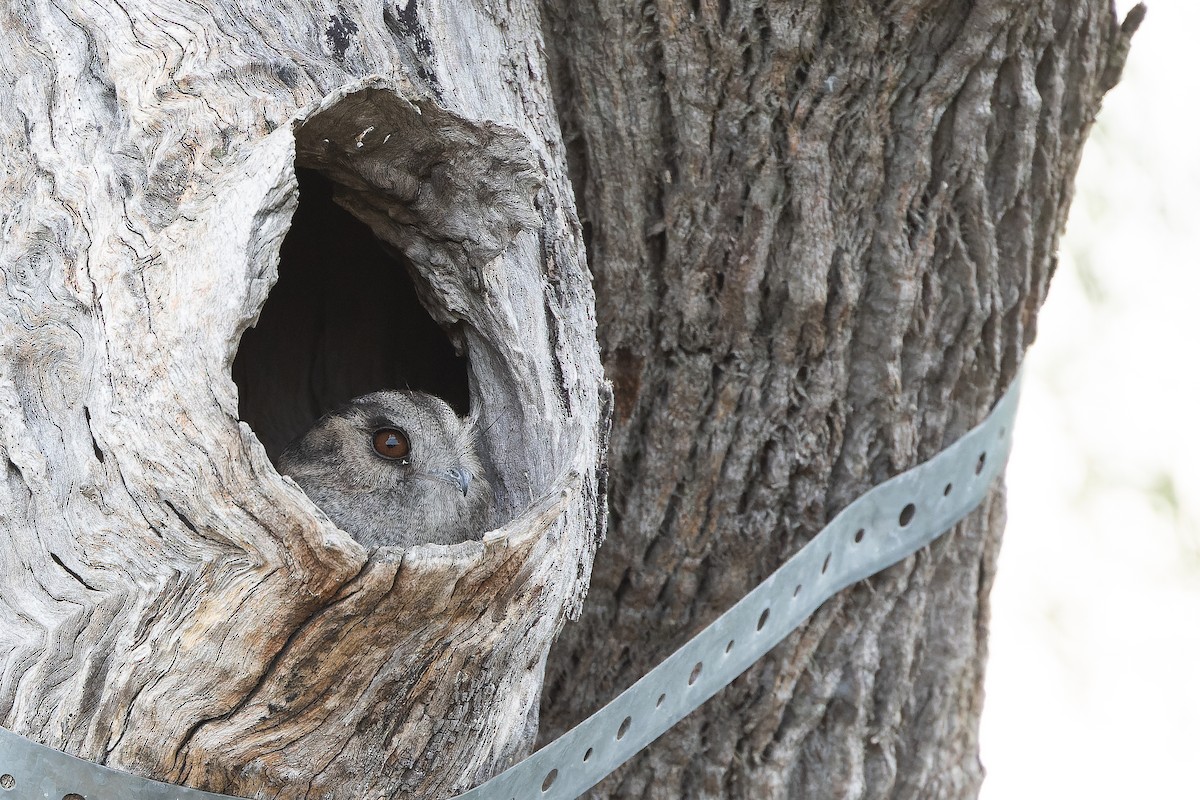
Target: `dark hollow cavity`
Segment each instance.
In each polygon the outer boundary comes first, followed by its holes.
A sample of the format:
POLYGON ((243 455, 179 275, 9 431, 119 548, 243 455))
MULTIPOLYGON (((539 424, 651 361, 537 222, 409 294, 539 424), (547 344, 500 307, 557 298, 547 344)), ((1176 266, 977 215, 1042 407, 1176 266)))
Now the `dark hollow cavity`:
POLYGON ((333 202, 333 184, 315 171, 298 169, 300 202, 281 250, 278 282, 271 290, 256 327, 244 333, 231 371, 239 390, 239 414, 253 429, 273 460, 289 442, 301 434, 322 414, 356 396, 381 389, 406 388, 425 390, 441 397, 463 415, 469 402, 466 359, 458 357, 448 338, 420 304, 403 256, 386 250, 369 228, 333 202))

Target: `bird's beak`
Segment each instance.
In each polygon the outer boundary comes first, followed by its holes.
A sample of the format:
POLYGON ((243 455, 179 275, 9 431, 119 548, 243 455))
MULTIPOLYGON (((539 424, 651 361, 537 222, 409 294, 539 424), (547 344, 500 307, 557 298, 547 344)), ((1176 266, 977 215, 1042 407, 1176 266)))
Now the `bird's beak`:
POLYGON ((439 476, 461 489, 463 496, 466 496, 473 478, 470 472, 460 467, 453 467, 443 471, 439 476))

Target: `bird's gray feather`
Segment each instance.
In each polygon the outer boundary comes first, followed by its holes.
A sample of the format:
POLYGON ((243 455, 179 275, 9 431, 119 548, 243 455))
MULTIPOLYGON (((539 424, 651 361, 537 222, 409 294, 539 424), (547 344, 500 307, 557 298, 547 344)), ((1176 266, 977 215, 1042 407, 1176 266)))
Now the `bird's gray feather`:
POLYGON ((365 546, 407 546, 425 542, 449 544, 480 538, 490 524, 492 494, 478 458, 478 430, 472 419, 460 419, 446 403, 433 395, 411 391, 381 391, 359 397, 320 418, 307 432, 286 448, 277 461, 280 472, 293 478, 331 520, 365 546), (411 444, 407 463, 380 457, 373 448, 373 433, 386 427, 403 431, 411 444))

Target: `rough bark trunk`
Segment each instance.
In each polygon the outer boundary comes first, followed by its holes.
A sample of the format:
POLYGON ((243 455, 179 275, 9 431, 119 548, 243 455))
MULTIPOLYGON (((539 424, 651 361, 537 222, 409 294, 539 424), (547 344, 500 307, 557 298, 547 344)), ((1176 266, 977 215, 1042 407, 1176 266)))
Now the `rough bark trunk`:
MULTIPOLYGON (((1083 140, 1105 91, 1116 82, 1140 10, 1121 28, 1106 0, 864 3, 558 2, 548 12, 551 67, 597 291, 599 334, 615 398, 609 538, 600 550, 582 620, 566 629, 552 651, 544 698, 542 739, 549 739, 628 685, 767 575, 860 492, 934 454, 979 420, 1018 369, 1046 290, 1083 140)), ((799 632, 594 792, 595 797, 716 798, 972 797, 982 780, 977 738, 986 647, 987 603, 1004 516, 1001 491, 937 545, 832 600, 799 632)))
MULTIPOLYGON (((531 745, 548 643, 582 598, 601 529, 605 386, 596 348, 592 294, 542 58, 537 13, 464 2, 426 6, 302 0, 261 5, 224 2, 62 3, 27 0, 0 10, 0 196, 3 200, 0 403, 4 476, 0 488, 0 724, 43 743, 144 776, 250 797, 445 796, 490 774, 531 745), (433 345, 425 336, 383 336, 346 318, 413 313, 392 301, 409 277, 426 308, 467 361, 470 407, 485 421, 485 457, 502 526, 479 542, 367 553, 275 472, 267 458, 333 400, 346 400, 375 375, 396 377, 433 345), (296 168, 319 172, 328 192, 396 254, 365 271, 355 255, 332 251, 277 261, 296 203, 296 168), (337 288, 338 301, 304 307, 279 296, 241 354, 238 341, 263 310, 279 266, 284 279, 337 288)), ((304 218, 320 242, 344 227, 320 215, 304 218)))

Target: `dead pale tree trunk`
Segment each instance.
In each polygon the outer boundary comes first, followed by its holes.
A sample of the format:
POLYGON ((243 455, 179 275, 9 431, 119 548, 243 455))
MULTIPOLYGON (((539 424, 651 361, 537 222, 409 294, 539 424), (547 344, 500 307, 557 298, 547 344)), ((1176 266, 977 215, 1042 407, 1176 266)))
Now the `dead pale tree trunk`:
POLYGON ((603 525, 599 466, 606 428, 590 283, 542 58, 536 9, 494 11, 486 4, 143 2, 50 3, 8 2, 0 14, 3 248, 0 414, 5 470, 0 497, 0 723, 35 740, 134 773, 236 795, 280 798, 446 796, 491 774, 532 744, 546 655, 553 635, 581 601, 603 525), (332 401, 349 399, 363 382, 405 375, 405 364, 451 343, 467 358, 429 377, 482 416, 500 527, 479 542, 368 554, 272 469, 268 457, 332 401), (319 208, 332 197, 396 255, 361 265, 361 243, 332 243, 351 223, 309 212, 297 233, 325 249, 278 258, 297 203, 297 169, 308 170, 319 208), (369 326, 418 312, 413 289, 442 330, 440 344, 416 335, 385 338, 369 326), (266 305, 279 266, 283 285, 316 282, 328 295, 306 305, 293 289, 266 305), (263 330, 238 343, 263 311, 263 330))
MULTIPOLYGON (((615 397, 609 537, 599 552, 581 622, 568 626, 552 651, 543 706, 543 740, 553 737, 629 684, 758 583, 862 491, 938 452, 981 419, 1012 378, 1034 334, 1085 133, 1120 71, 1140 9, 1121 30, 1107 0, 982 0, 978 2, 562 2, 554 3, 546 37, 597 294, 599 334, 615 397)), ((619 798, 962 798, 976 795, 982 776, 977 742, 990 589, 1003 520, 1003 492, 999 491, 946 539, 826 604, 805 627, 599 788, 593 796, 619 798)))
MULTIPOLYGON (((606 398, 596 346, 596 318, 615 397, 613 525, 579 624, 568 625, 545 674, 543 739, 597 708, 754 585, 862 490, 936 452, 980 418, 1017 369, 1045 291, 1084 133, 1120 68, 1128 38, 1102 2, 762 3, 403 3, 27 2, 0 11, 0 137, 4 293, 0 297, 0 428, 7 469, 0 494, 0 725, 86 758, 162 779, 240 795, 283 797, 445 796, 489 775, 532 745, 548 647, 566 618, 580 610, 603 525, 606 398), (480 414, 501 527, 479 543, 366 554, 273 470, 268 458, 331 402, 408 379, 480 414), (596 316, 583 254, 585 238, 596 277, 596 316)), ((999 493, 947 540, 829 603, 810 624, 595 793, 615 797, 961 797, 975 794, 986 604, 1003 513, 999 493)))

